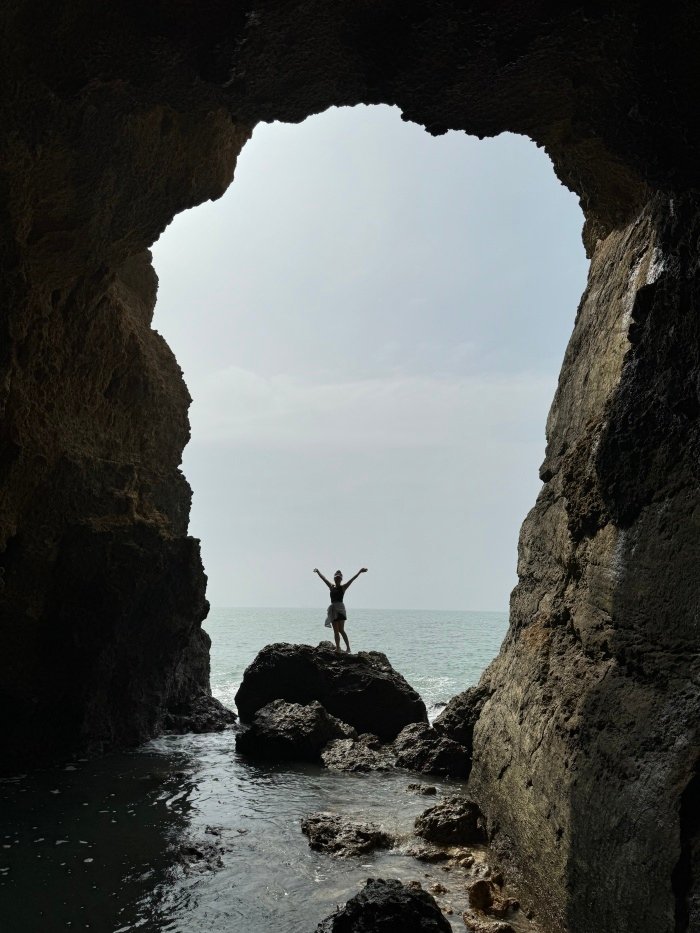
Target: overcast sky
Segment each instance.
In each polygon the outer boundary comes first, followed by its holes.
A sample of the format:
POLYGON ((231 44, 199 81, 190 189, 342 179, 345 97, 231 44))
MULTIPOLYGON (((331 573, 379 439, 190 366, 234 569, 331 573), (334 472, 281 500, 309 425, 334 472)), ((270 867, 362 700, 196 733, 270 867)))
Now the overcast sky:
POLYGON ((456 132, 434 139, 387 107, 330 110, 299 125, 260 125, 239 158, 235 182, 223 198, 178 216, 153 249, 160 284, 154 327, 164 335, 177 356, 192 396, 192 436, 182 467, 194 490, 190 532, 201 539, 210 602, 217 606, 325 606, 328 593, 311 571, 318 566, 328 577, 339 567, 348 577, 365 564, 369 569, 348 594, 349 607, 505 609, 515 580, 517 533, 539 490, 538 467, 543 457, 545 420, 586 274, 578 201, 556 178, 546 155, 527 139, 508 135, 483 142, 456 132))

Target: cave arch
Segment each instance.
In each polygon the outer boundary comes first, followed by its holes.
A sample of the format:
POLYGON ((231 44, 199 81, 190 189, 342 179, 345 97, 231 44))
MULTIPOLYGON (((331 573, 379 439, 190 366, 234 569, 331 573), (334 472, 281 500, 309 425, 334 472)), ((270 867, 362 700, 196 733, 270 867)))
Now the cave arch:
MULTIPOLYGON (((191 394, 192 438, 184 452, 183 470, 194 491, 189 533, 200 538, 210 600, 214 606, 312 605, 316 590, 298 559, 317 554, 330 513, 343 522, 341 553, 360 556, 386 579, 402 579, 402 604, 420 608, 504 608, 514 584, 518 527, 539 490, 538 470, 544 451, 544 424, 587 267, 580 239, 582 218, 575 197, 556 180, 547 155, 522 136, 480 141, 457 132, 435 139, 388 107, 336 108, 297 124, 258 125, 238 160, 235 182, 221 199, 178 216, 152 249, 159 282, 154 324, 176 355, 191 394)), ((364 580, 362 604, 381 609, 390 597, 374 573, 364 580)))
POLYGON ((642 3, 474 4, 272 2, 262 9, 211 0, 198 4, 50 4, 28 0, 3 11, 2 53, 2 316, 0 320, 0 564, 4 572, 0 608, 5 649, 0 676, 4 730, 9 751, 48 743, 137 741, 157 729, 165 710, 207 690, 204 581, 196 543, 186 537, 189 490, 177 468, 187 435, 187 393, 173 357, 148 327, 156 289, 147 249, 176 212, 224 192, 249 129, 260 120, 299 121, 332 105, 388 102, 433 134, 452 128, 483 136, 507 130, 526 134, 548 150, 560 179, 581 197, 591 269, 550 416, 543 490, 522 529, 509 636, 483 681, 490 695, 477 721, 471 786, 489 814, 495 842, 522 872, 523 885, 550 930, 680 930, 697 897, 696 843, 678 825, 697 759, 698 685, 698 371, 698 66, 699 8, 681 3, 663 18, 642 3))

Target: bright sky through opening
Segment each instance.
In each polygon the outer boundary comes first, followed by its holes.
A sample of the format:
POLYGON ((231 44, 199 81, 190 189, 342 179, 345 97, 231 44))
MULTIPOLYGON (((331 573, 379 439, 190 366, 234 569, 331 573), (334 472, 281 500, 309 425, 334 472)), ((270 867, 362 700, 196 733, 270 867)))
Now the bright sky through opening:
POLYGON ((505 609, 516 578, 517 532, 540 487, 537 470, 543 457, 545 421, 588 268, 580 238, 582 216, 576 197, 557 181, 547 155, 528 140, 508 134, 484 142, 455 132, 433 139, 422 128, 402 122, 396 109, 359 107, 326 112, 299 125, 260 125, 239 158, 235 182, 224 197, 178 216, 152 250, 160 284, 154 326, 166 337, 182 367, 192 396, 192 437, 182 467, 195 492, 189 533, 200 537, 213 605, 322 607, 327 595, 312 570, 350 575, 365 564, 371 570, 354 585, 351 604, 363 607, 505 609))

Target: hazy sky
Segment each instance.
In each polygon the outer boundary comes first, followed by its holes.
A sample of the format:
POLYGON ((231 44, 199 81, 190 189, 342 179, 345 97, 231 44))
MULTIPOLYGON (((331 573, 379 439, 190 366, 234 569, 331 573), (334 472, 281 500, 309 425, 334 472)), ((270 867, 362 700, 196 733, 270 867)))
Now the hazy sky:
POLYGON ((328 577, 339 567, 348 577, 364 564, 370 569, 348 593, 348 607, 505 609, 515 580, 517 533, 539 490, 538 467, 544 455, 544 423, 586 275, 578 200, 557 181, 547 156, 524 138, 507 135, 483 142, 456 132, 434 139, 387 107, 332 110, 297 125, 260 125, 239 159, 235 181, 223 199, 178 216, 153 249, 160 285, 154 326, 166 337, 182 366, 191 394, 192 437, 182 466, 194 490, 190 533, 200 538, 212 605, 325 607, 328 593, 311 571, 318 566, 328 577))

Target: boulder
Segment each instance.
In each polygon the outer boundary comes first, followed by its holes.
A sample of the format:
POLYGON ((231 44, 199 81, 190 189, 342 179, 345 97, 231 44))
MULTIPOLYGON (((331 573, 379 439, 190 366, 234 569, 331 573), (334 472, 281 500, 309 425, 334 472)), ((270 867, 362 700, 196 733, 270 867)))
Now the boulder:
POLYGON ((245 671, 242 683, 236 695, 236 705, 243 722, 251 721, 257 711, 274 699, 283 699, 293 703, 308 704, 315 700, 322 704, 330 713, 352 726, 359 732, 371 732, 384 741, 392 741, 406 724, 413 722, 427 722, 426 708, 419 695, 391 665, 385 655, 378 652, 360 652, 356 654, 338 652, 324 644, 314 647, 310 645, 278 643, 266 646, 245 671))
POLYGON ((360 822, 329 812, 318 812, 302 820, 301 825, 302 832, 308 837, 310 848, 341 857, 349 857, 361 855, 378 848, 390 848, 394 840, 376 825, 368 822, 360 822))
POLYGON ((427 841, 440 845, 466 845, 486 842, 486 821, 478 806, 472 801, 462 796, 455 796, 428 809, 415 820, 415 833, 427 841))
POLYGON ((397 880, 373 879, 369 878, 364 889, 317 926, 316 933, 377 933, 378 929, 389 933, 394 930, 403 933, 451 933, 451 926, 430 894, 416 886, 408 886, 397 880))
POLYGON ((470 766, 470 757, 466 749, 455 741, 442 735, 425 723, 412 723, 404 727, 393 744, 396 755, 397 766, 428 774, 447 775, 454 777, 466 777, 470 766))
POLYGON ((281 700, 276 700, 261 708, 255 715, 252 723, 246 730, 236 734, 236 748, 240 753, 254 757, 310 761, 318 761, 322 750, 333 738, 353 738, 356 734, 352 728, 329 714, 320 703, 314 701, 306 705, 291 703, 281 700))
POLYGON ((382 745, 377 736, 365 732, 356 739, 337 739, 328 743, 321 756, 324 765, 330 770, 355 773, 359 772, 384 771, 392 769, 395 765, 395 758, 391 746, 382 745))

